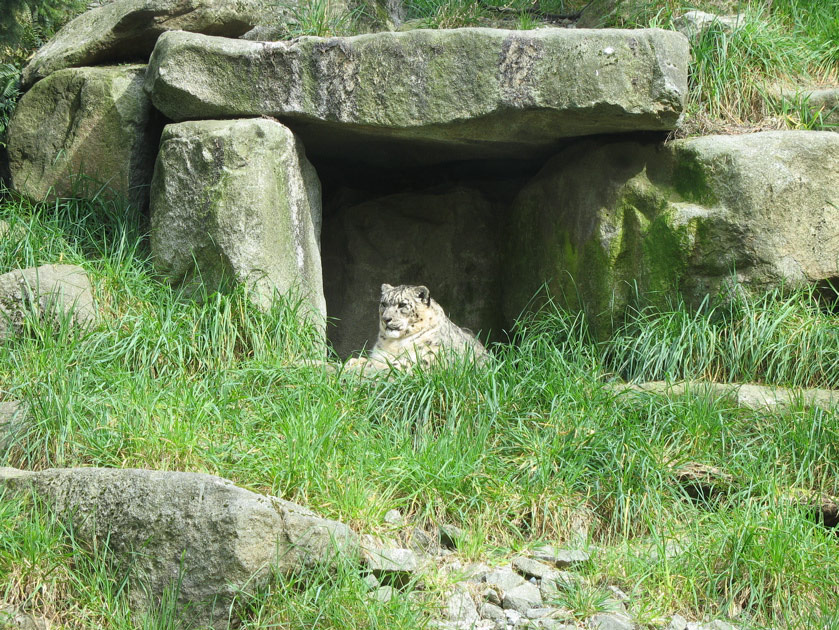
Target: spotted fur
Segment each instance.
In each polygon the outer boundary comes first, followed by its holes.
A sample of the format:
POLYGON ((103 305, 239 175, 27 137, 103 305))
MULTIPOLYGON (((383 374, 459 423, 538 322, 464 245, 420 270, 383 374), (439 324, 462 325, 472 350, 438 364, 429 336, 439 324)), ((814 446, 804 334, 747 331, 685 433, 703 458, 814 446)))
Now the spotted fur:
POLYGON ((406 285, 394 286, 383 284, 379 309, 379 334, 375 345, 370 354, 369 360, 378 364, 404 368, 418 362, 429 366, 444 349, 458 355, 469 355, 482 364, 487 358, 487 351, 475 336, 451 322, 439 304, 431 298, 427 287, 406 285))

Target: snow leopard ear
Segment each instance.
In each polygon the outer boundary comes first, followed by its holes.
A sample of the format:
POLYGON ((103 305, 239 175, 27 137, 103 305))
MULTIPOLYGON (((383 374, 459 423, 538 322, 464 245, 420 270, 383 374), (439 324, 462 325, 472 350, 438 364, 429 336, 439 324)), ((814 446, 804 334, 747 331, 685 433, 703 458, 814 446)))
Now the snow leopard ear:
POLYGON ((393 286, 389 284, 382 284, 381 287, 382 296, 383 295, 387 292, 391 291, 393 288, 393 286))
POLYGON ((430 305, 430 296, 429 289, 424 286, 417 286, 416 289, 416 297, 420 299, 424 303, 427 305, 430 305))

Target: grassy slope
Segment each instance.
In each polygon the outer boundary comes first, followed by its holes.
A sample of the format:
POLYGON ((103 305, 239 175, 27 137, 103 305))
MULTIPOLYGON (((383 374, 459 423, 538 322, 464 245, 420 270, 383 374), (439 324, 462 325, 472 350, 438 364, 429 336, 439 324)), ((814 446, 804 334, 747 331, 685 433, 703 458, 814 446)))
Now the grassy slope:
MULTIPOLYGON (((5 198, 0 209, 14 237, 0 240, 0 271, 60 260, 83 265, 91 273, 105 318, 91 334, 53 333, 34 321, 28 335, 0 347, 0 398, 27 400, 33 405, 33 425, 0 454, 3 464, 34 469, 55 466, 130 466, 210 472, 251 488, 301 502, 360 531, 382 530, 384 512, 397 507, 419 527, 451 522, 468 530, 460 551, 466 558, 502 554, 545 540, 561 543, 569 536, 567 521, 575 513, 588 522, 588 540, 599 547, 588 576, 639 593, 634 612, 648 624, 675 610, 699 618, 743 606, 755 622, 805 628, 836 610, 839 596, 834 576, 839 565, 835 535, 813 522, 812 515, 780 498, 792 486, 839 495, 839 415, 813 409, 768 416, 700 398, 618 397, 603 385, 613 371, 637 379, 710 375, 837 387, 838 319, 820 312, 805 296, 740 304, 694 318, 681 311, 640 317, 606 348, 590 344, 578 319, 553 311, 522 325, 515 346, 496 347, 494 365, 481 373, 458 363, 436 372, 401 375, 391 382, 365 383, 296 365, 318 349, 309 332, 294 325, 294 305, 281 305, 266 315, 252 310, 243 295, 211 296, 203 306, 183 301, 153 276, 137 219, 108 204, 71 201, 35 206, 5 198), (671 468, 689 461, 722 467, 740 482, 737 493, 714 503, 691 502, 676 481, 671 468), (649 551, 680 540, 688 552, 674 558, 650 560, 649 551), (789 342, 791 331, 820 330, 810 351, 789 342), (763 332, 774 321, 778 332, 763 332)), ((5 501, 0 512, 0 597, 48 614, 71 627, 129 627, 121 578, 103 551, 84 555, 42 508, 5 501)), ((244 606, 245 627, 417 628, 426 604, 402 597, 389 604, 369 606, 357 576, 350 569, 291 588, 281 580, 244 606)), ((164 613, 150 627, 170 627, 164 613)))

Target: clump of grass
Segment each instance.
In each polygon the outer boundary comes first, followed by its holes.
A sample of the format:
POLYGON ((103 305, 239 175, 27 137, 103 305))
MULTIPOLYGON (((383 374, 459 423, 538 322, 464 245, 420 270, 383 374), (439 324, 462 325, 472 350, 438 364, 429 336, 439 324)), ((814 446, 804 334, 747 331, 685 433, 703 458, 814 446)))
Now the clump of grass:
MULTIPOLYGON (((707 129, 718 131, 740 128, 744 125, 779 126, 802 126, 796 119, 791 119, 775 95, 779 87, 791 85, 805 86, 836 82, 839 53, 836 12, 830 3, 813 3, 806 0, 783 0, 779 2, 738 2, 733 11, 742 17, 733 27, 717 22, 690 34, 691 58, 689 70, 689 93, 684 131, 707 129)), ((690 10, 699 9, 720 15, 732 10, 713 1, 686 4, 680 0, 669 0, 663 3, 625 2, 611 25, 627 28, 650 27, 674 29, 676 18, 690 10)), ((820 128, 817 120, 809 120, 808 128, 820 128)))
POLYGON ((504 24, 506 28, 516 28, 522 30, 530 30, 546 23, 545 21, 560 16, 574 16, 587 3, 581 0, 545 0, 541 2, 530 0, 484 0, 479 2, 471 0, 410 0, 407 4, 409 18, 420 20, 424 28, 454 28, 474 26, 497 26, 497 21, 506 17, 515 18, 504 24))
POLYGON ((789 128, 809 130, 825 130, 837 128, 839 124, 831 121, 835 113, 839 111, 839 105, 829 109, 824 105, 818 105, 811 103, 812 93, 807 92, 789 94, 783 94, 774 99, 774 106, 781 117, 789 128))
POLYGON ((821 2, 813 3, 800 0, 774 0, 771 4, 771 10, 773 14, 787 23, 793 31, 807 38, 807 43, 816 55, 816 66, 822 72, 836 79, 836 70, 839 65, 839 15, 830 2, 821 2))
POLYGON ((679 606, 690 616, 709 616, 751 620, 761 626, 771 620, 770 625, 791 628, 817 627, 809 624, 826 614, 839 595, 834 582, 824 567, 834 564, 836 557, 834 534, 801 516, 795 507, 769 502, 710 512, 700 515, 683 529, 678 551, 653 555, 640 548, 624 559, 623 571, 630 575, 642 575, 635 585, 667 607, 679 606))
POLYGON ((549 603, 569 610, 572 616, 577 619, 583 620, 599 613, 612 612, 616 611, 616 603, 605 589, 582 580, 567 580, 561 579, 557 582, 557 594, 554 600, 549 603))
POLYGON ((373 597, 359 575, 358 568, 349 562, 343 562, 333 569, 316 568, 287 575, 277 575, 271 583, 254 595, 244 597, 236 621, 244 628, 319 628, 341 630, 348 628, 374 629, 397 628, 423 628, 432 614, 430 603, 417 596, 421 594, 410 585, 394 591, 390 601, 380 601, 373 597))
POLYGON ((839 319, 823 311, 812 288, 790 292, 775 290, 758 297, 736 296, 726 302, 705 305, 694 313, 681 302, 670 311, 649 308, 633 314, 622 331, 605 344, 608 363, 626 380, 678 380, 707 379, 724 382, 757 382, 796 387, 839 387, 839 319))
POLYGON ((486 9, 478 2, 474 0, 450 0, 442 3, 436 0, 413 0, 409 6, 410 15, 414 18, 421 20, 423 28, 458 28, 478 25, 481 19, 487 15, 486 9))
POLYGON ((747 9, 741 22, 730 29, 719 23, 713 23, 692 40, 692 58, 689 77, 693 105, 709 112, 711 116, 738 121, 758 121, 775 112, 768 94, 773 85, 792 77, 802 77, 809 83, 818 75, 821 64, 821 52, 809 46, 807 41, 789 30, 788 25, 775 17, 760 5, 754 5, 747 9))
POLYGON ((361 16, 362 6, 352 10, 347 10, 344 4, 327 0, 307 0, 293 6, 291 10, 291 20, 287 26, 289 37, 310 36, 324 37, 353 35, 357 32, 359 20, 361 16))
POLYGON ((127 595, 128 571, 117 563, 106 547, 89 548, 75 539, 72 530, 60 522, 47 506, 39 503, 33 498, 2 496, 0 500, 0 520, 4 533, 0 543, 0 596, 5 602, 25 611, 52 619, 63 616, 68 603, 72 601, 74 627, 84 628, 105 627, 125 629, 132 627, 127 595))

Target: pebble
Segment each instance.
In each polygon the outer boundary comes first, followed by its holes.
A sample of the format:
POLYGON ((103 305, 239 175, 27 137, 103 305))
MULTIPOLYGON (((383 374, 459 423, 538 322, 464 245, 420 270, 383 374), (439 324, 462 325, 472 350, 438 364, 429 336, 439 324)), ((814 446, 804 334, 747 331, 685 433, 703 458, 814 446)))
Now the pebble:
POLYGON ((526 583, 525 579, 516 573, 510 568, 497 569, 486 575, 484 580, 488 585, 496 587, 505 593, 517 587, 526 583))
POLYGON ((393 597, 395 592, 394 588, 390 586, 383 586, 376 589, 370 593, 370 597, 374 600, 382 603, 386 603, 390 601, 393 597))
POLYGON ((477 621, 480 618, 474 602, 468 591, 465 588, 461 587, 455 589, 448 597, 446 603, 446 615, 449 620, 470 623, 477 621))
POLYGON ((512 559, 512 567, 519 573, 528 578, 547 579, 553 579, 558 575, 558 571, 554 567, 529 557, 521 556, 517 556, 512 559))
POLYGON ((624 615, 600 613, 593 616, 587 621, 587 627, 593 630, 634 630, 635 625, 630 618, 624 615))
POLYGON ((525 582, 519 586, 505 593, 502 602, 502 607, 506 609, 512 609, 524 614, 529 609, 542 606, 542 600, 539 588, 529 582, 525 582))

